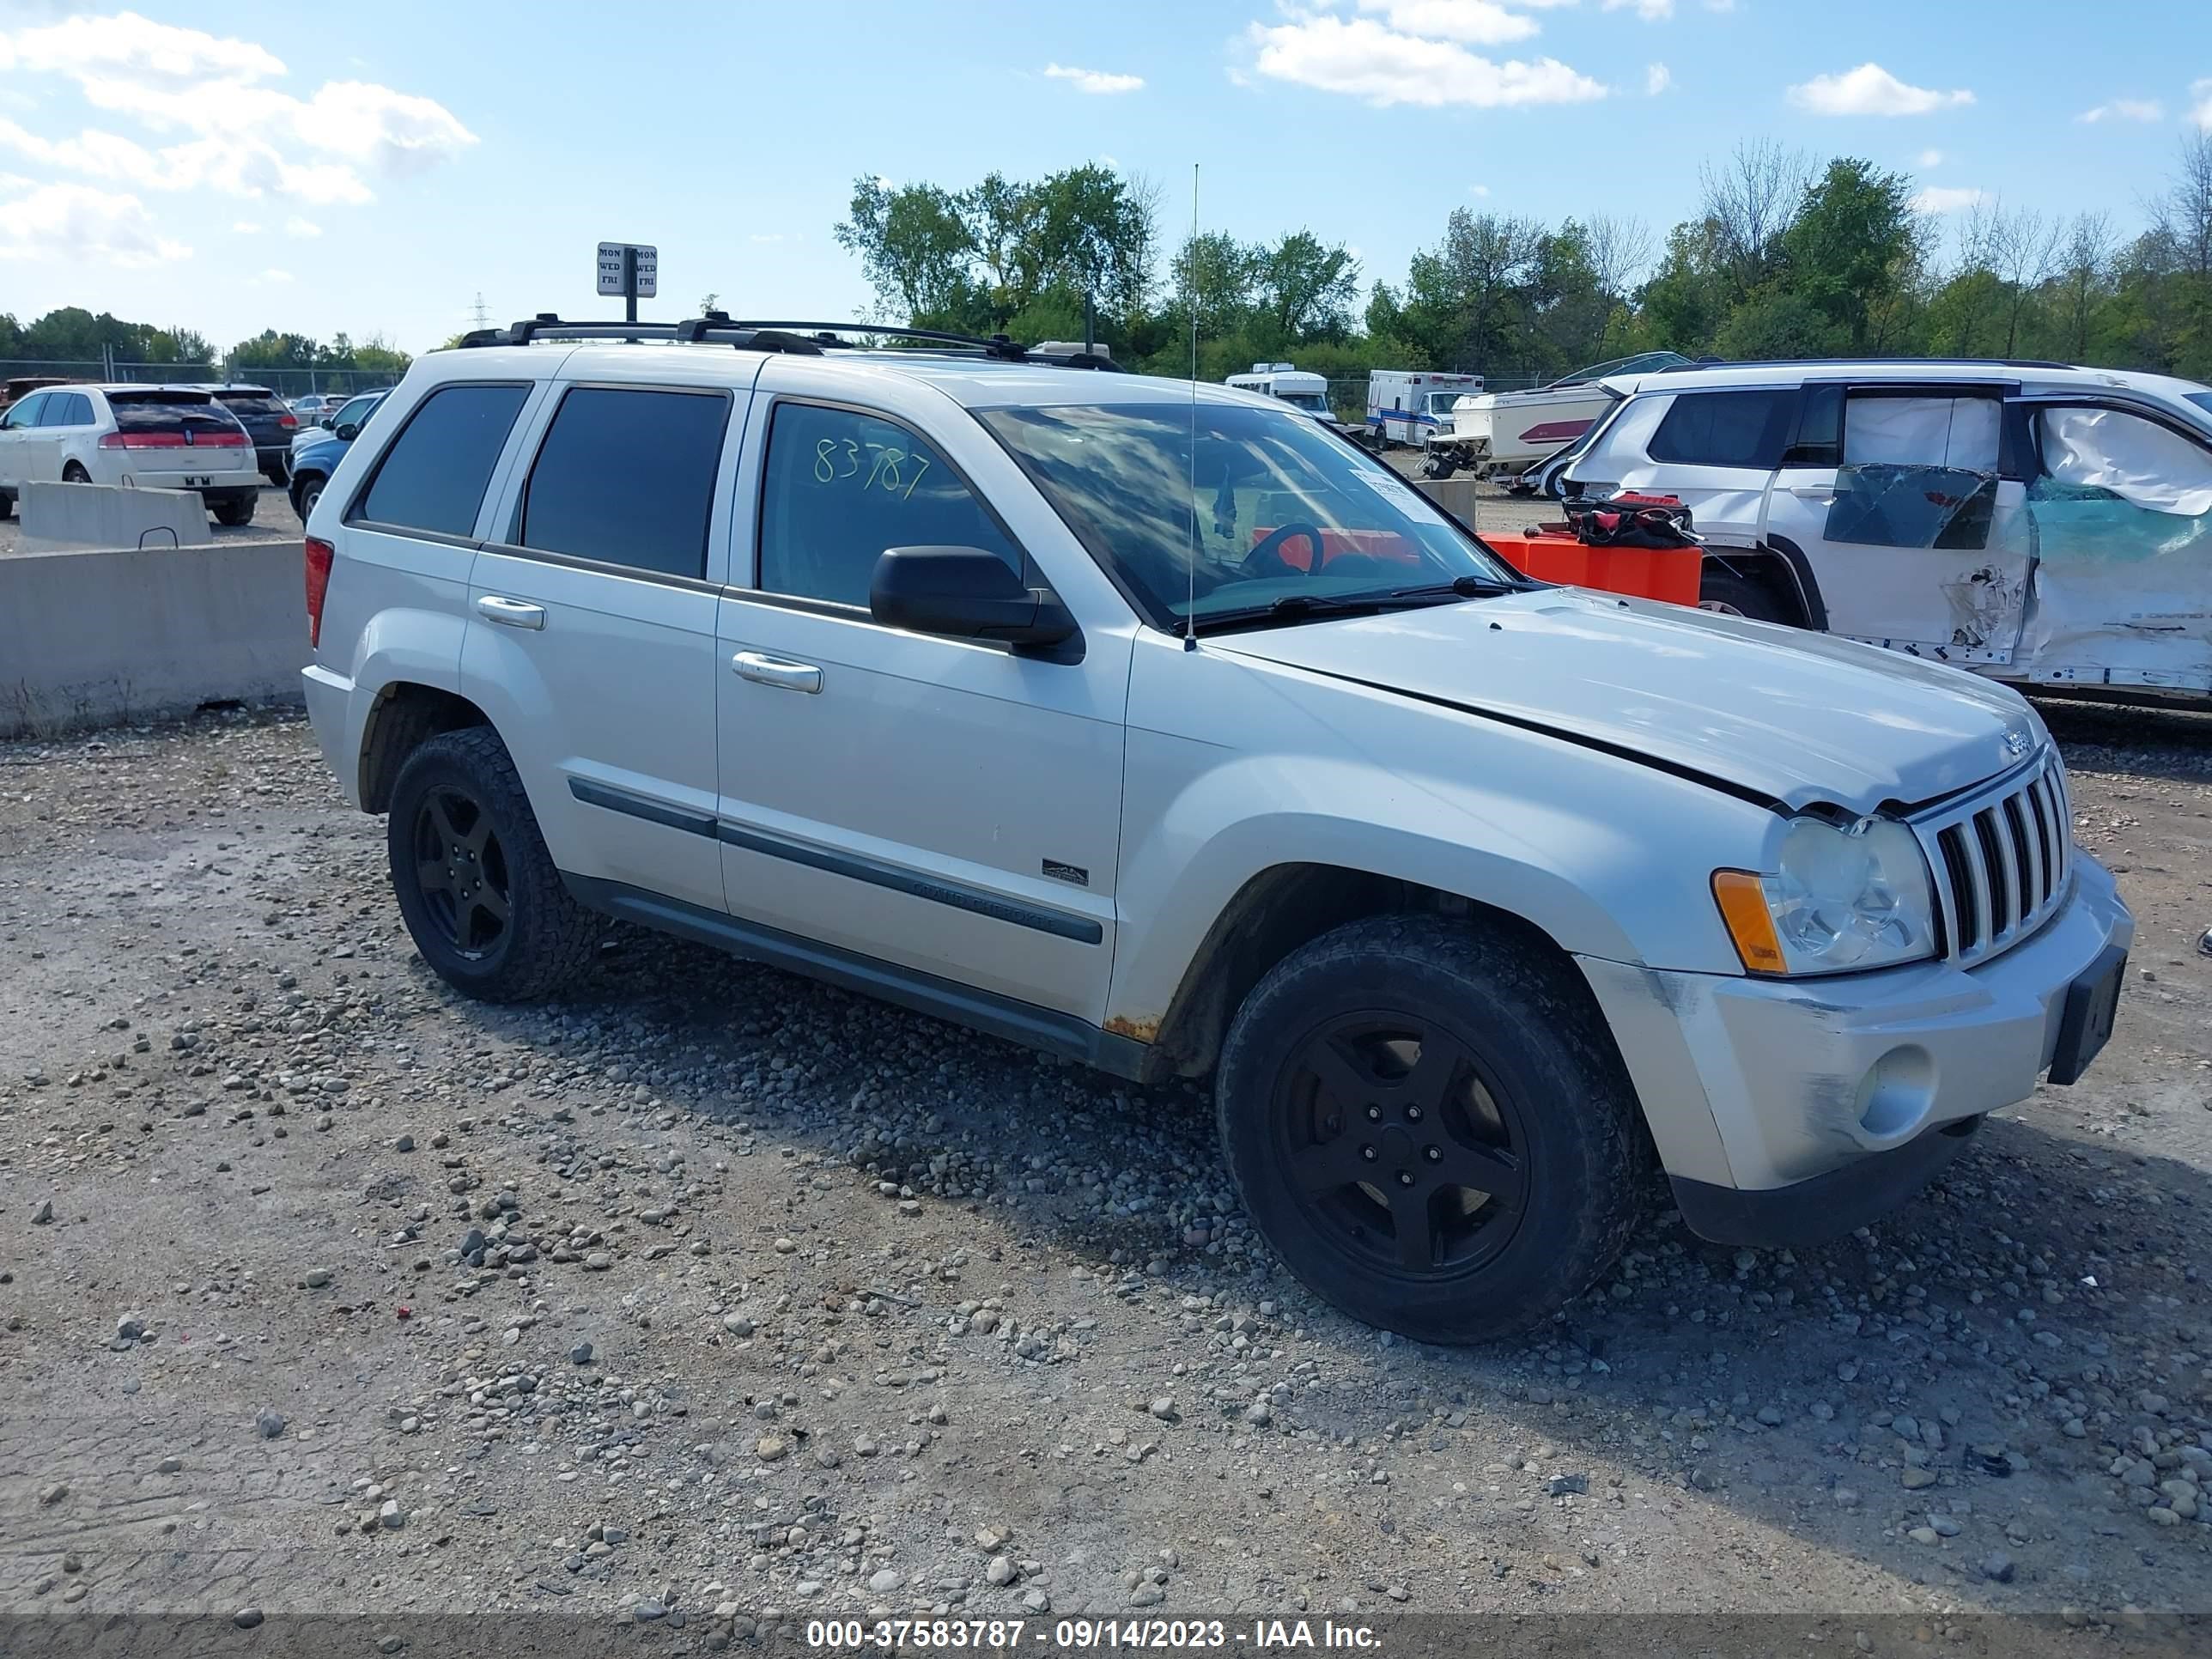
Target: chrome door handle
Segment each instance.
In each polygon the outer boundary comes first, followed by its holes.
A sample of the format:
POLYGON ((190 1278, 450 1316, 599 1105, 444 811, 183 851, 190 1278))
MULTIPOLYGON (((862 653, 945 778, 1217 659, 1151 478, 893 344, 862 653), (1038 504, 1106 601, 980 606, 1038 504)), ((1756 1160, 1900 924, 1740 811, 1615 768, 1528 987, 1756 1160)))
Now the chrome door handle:
POLYGON ((476 603, 477 611, 488 621, 505 626, 537 630, 544 629, 547 613, 543 605, 491 594, 479 596, 476 603))
POLYGON ((823 671, 817 666, 781 659, 750 651, 736 653, 732 660, 732 670, 741 678, 760 684, 810 694, 819 694, 823 684, 823 671))

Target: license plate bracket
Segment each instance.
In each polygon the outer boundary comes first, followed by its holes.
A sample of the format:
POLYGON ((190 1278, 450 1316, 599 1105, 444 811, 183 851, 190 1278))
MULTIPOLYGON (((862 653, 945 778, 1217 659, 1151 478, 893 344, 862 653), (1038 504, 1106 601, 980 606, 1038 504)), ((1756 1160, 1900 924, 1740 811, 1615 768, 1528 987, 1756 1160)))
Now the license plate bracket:
POLYGON ((2084 1074, 2112 1035, 2128 953, 2122 946, 2110 946, 2068 988, 2057 1041, 2047 1079, 2052 1085, 2072 1085, 2084 1074))

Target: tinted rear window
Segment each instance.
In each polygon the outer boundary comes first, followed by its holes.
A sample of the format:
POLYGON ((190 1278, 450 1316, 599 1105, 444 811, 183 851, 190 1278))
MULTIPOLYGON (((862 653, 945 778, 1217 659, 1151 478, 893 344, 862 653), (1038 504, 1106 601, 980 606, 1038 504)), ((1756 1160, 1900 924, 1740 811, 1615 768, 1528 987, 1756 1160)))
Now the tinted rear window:
POLYGON ((288 411, 286 405, 272 394, 263 392, 224 392, 215 394, 218 401, 241 416, 251 415, 277 416, 288 411))
POLYGON ((520 541, 522 545, 694 579, 703 576, 710 512, 730 403, 722 393, 578 387, 567 392, 544 441, 527 486, 520 541))
POLYGON ((230 430, 237 424, 228 413, 203 394, 111 392, 106 395, 119 430, 230 430))
POLYGON ((1795 410, 1796 393, 1794 388, 1687 393, 1680 394, 1651 440, 1650 453, 1654 460, 1677 464, 1772 469, 1778 465, 1788 422, 1795 410))
POLYGON ((471 536, 494 467, 529 389, 521 385, 455 386, 438 388, 416 408, 379 463, 357 516, 381 525, 455 536, 471 536))

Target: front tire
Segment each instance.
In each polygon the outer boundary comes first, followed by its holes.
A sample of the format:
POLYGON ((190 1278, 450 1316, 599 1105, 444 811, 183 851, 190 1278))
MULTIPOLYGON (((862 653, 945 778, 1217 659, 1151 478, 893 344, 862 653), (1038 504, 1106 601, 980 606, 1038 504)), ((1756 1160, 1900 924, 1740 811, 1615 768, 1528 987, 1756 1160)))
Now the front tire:
POLYGON ((411 751, 393 785, 387 829, 387 850, 394 890, 410 936, 427 963, 451 985, 472 998, 501 1003, 542 999, 580 973, 592 959, 599 934, 596 919, 570 896, 550 856, 511 759, 495 731, 481 726, 439 734, 411 751))
POLYGON ((1350 923, 1301 948, 1267 975, 1237 1012, 1223 1051, 1216 1104, 1225 1160, 1254 1224, 1308 1288, 1356 1319, 1424 1341, 1459 1345, 1504 1336, 1540 1322, 1589 1285, 1620 1254, 1639 1216, 1644 1155, 1632 1091, 1613 1048, 1568 968, 1511 937, 1432 916, 1392 916, 1350 923))
POLYGON ((307 474, 295 480, 291 493, 295 514, 303 526, 321 498, 325 481, 319 475, 307 474))

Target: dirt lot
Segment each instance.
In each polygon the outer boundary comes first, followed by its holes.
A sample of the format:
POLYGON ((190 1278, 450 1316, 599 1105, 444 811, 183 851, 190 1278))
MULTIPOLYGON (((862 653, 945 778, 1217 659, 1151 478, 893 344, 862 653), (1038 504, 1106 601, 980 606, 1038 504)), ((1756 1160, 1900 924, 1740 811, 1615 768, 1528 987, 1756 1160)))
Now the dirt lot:
POLYGON ((1396 1343, 1325 1310, 1284 1274, 1235 1212, 1196 1093, 1150 1092, 703 950, 611 929, 603 969, 572 1001, 505 1012, 456 1000, 418 963, 387 895, 380 822, 344 811, 301 722, 235 716, 1 751, 0 1091, 0 1613, 482 1609, 729 1631, 731 1617, 947 1609, 981 1618, 1151 1607, 1160 1613, 1787 1611, 1787 1649, 1988 1650, 1976 1611, 2051 1611, 2056 1650, 2127 1651, 2149 1613, 2212 1604, 2212 718, 2058 707, 2087 846, 2115 865, 2142 923, 2119 1036, 2089 1079, 2002 1114, 1931 1194, 1843 1244, 1792 1255, 1707 1248, 1658 1209, 1618 1270, 1534 1341, 1468 1352, 1396 1343))

